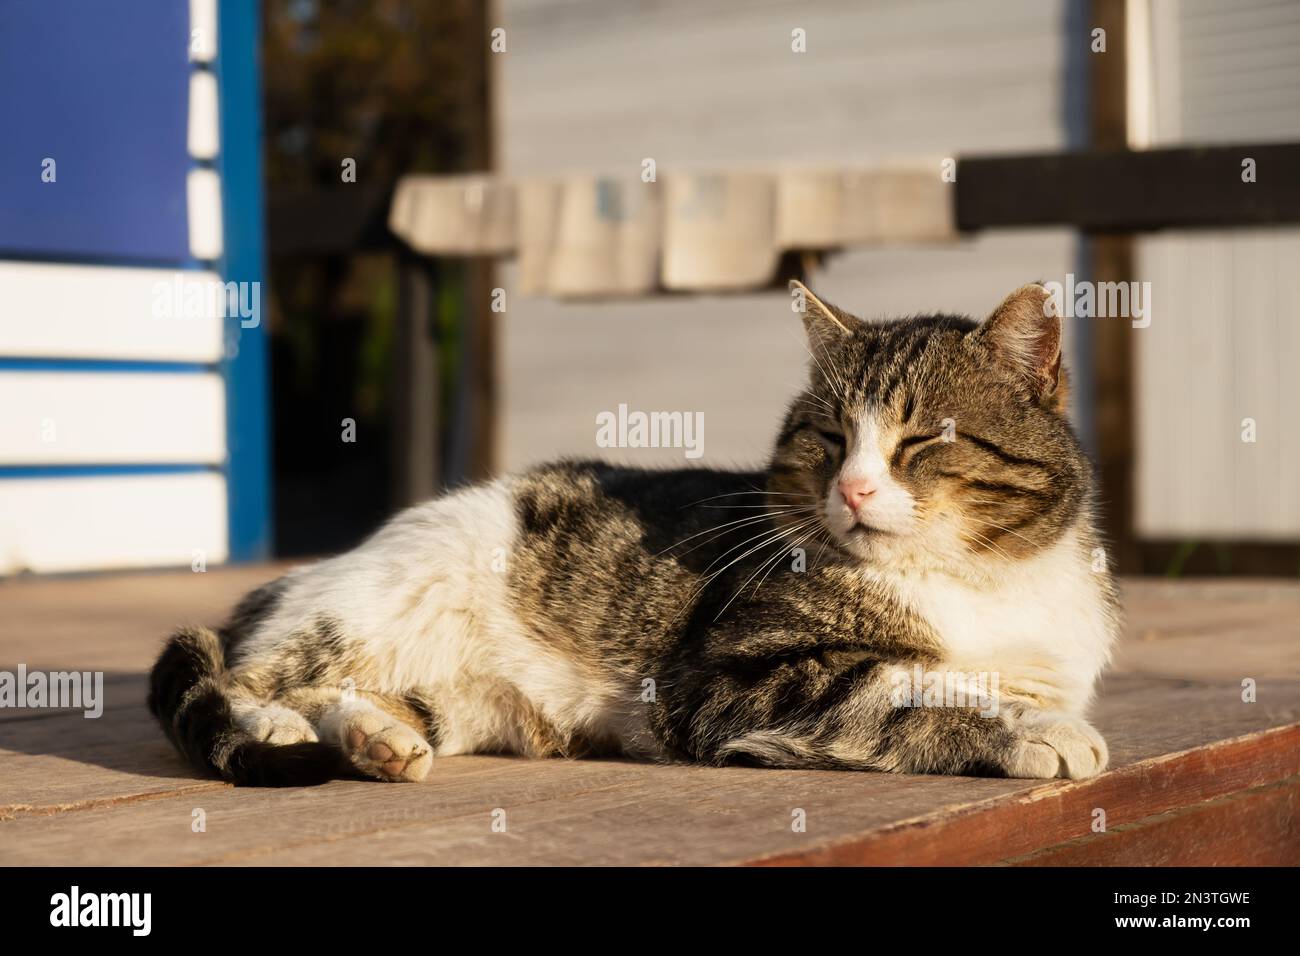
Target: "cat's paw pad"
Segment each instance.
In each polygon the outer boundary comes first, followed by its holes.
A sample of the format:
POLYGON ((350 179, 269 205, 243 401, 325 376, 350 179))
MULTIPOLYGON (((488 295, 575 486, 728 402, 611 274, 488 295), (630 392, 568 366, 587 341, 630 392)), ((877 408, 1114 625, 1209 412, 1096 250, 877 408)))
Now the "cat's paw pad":
POLYGON ((379 712, 361 712, 348 719, 342 727, 343 747, 354 766, 363 773, 383 780, 416 782, 424 779, 432 765, 432 750, 427 741, 415 730, 379 712))
POLYGON ((1064 719, 1054 722, 1041 722, 1025 727, 1023 736, 1013 748, 1005 763, 1005 769, 1009 777, 1048 779, 1057 778, 1081 779, 1094 776, 1102 772, 1108 764, 1108 751, 1105 741, 1093 727, 1082 721, 1064 719))
POLYGON ((310 722, 298 712, 279 705, 251 706, 236 710, 235 715, 236 722, 240 729, 256 740, 277 745, 286 745, 307 742, 316 742, 318 737, 310 722))

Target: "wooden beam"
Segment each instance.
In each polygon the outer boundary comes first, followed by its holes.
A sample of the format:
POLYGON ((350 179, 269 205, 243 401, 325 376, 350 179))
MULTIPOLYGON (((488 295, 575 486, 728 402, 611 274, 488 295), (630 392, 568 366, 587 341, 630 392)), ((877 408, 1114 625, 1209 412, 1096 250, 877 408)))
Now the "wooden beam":
POLYGON ((390 183, 377 186, 346 185, 327 190, 316 190, 272 196, 267 205, 267 224, 269 253, 273 256, 302 255, 307 256, 337 254, 349 255, 366 251, 391 249, 399 245, 386 226, 395 184, 390 183))
POLYGON ((1246 144, 1235 146, 1128 151, 1111 147, 1081 152, 959 159, 955 208, 958 228, 965 231, 993 228, 1065 225, 1088 231, 1126 233, 1170 228, 1223 227, 1300 222, 1300 144, 1246 144), (1242 182, 1243 161, 1254 159, 1257 182, 1242 182))
MULTIPOLYGON (((753 862, 763 866, 816 865, 980 865, 1022 861, 1021 857, 1070 844, 1073 855, 1093 863, 1106 863, 1121 857, 1132 859, 1122 827, 1134 833, 1157 817, 1212 800, 1246 794, 1284 783, 1284 808, 1291 805, 1295 779, 1300 772, 1300 725, 1295 724, 1139 763, 1082 782, 1045 784, 1028 793, 1001 798, 945 816, 911 823, 905 821, 860 837, 838 840, 810 850, 777 854, 753 862), (1104 831, 1092 832, 1097 807, 1105 810, 1104 831)), ((1294 861, 1300 848, 1295 828, 1272 800, 1250 804, 1258 811, 1249 815, 1259 826, 1247 831, 1250 843, 1236 847, 1233 856, 1259 859, 1274 846, 1294 861)), ((1170 840, 1148 840, 1143 842, 1165 865, 1183 862, 1192 849, 1170 840)))

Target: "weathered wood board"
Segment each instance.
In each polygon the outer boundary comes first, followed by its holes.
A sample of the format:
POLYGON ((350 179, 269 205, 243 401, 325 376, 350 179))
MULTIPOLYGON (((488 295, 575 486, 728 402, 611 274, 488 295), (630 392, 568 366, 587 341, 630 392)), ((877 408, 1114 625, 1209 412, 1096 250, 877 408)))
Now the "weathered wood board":
POLYGON ((0 864, 334 865, 351 864, 553 865, 868 864, 1131 864, 1300 862, 1300 584, 1126 582, 1127 634, 1101 690, 1095 719, 1110 743, 1113 770, 1091 781, 1051 782, 648 765, 629 761, 530 761, 498 756, 449 757, 419 786, 339 780, 322 787, 278 791, 236 789, 196 775, 174 755, 144 709, 145 673, 163 637, 178 621, 216 621, 239 594, 277 571, 266 566, 233 570, 13 581, 0 585, 0 668, 104 670, 106 707, 100 720, 65 711, 0 711, 0 864), (1245 678, 1256 681, 1256 703, 1241 699, 1245 678), (1105 815, 1105 832, 1094 830, 1100 809, 1105 815))

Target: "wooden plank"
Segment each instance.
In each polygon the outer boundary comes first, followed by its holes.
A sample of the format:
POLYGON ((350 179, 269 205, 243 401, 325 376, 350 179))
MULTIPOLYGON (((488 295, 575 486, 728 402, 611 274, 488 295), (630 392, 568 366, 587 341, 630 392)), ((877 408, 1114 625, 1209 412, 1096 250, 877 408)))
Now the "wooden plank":
MULTIPOLYGON (((1163 687, 1151 681, 1113 699, 1119 705, 1099 717, 1121 770, 1083 783, 763 770, 746 768, 663 767, 624 761, 527 761, 493 756, 442 759, 426 784, 404 787, 349 781, 289 792, 229 789, 99 806, 92 812, 20 813, 7 823, 0 861, 31 862, 74 844, 86 864, 130 860, 141 863, 498 863, 703 864, 745 861, 967 863, 1000 859, 1088 833, 1093 807, 1103 806, 1111 826, 1289 775, 1300 757, 1300 727, 1192 750, 1180 759, 1165 756, 1171 749, 1198 748, 1233 726, 1267 726, 1281 711, 1210 700, 1203 686, 1163 687), (207 833, 183 840, 194 808, 203 807, 210 821, 207 833), (494 810, 506 811, 506 834, 491 831, 494 810), (806 813, 806 833, 790 827, 796 809, 806 813), (1195 705, 1205 717, 1192 723, 1183 716, 1195 705), (1104 790, 1087 789, 1107 780, 1104 790)), ((1300 687, 1290 686, 1290 707, 1300 704, 1300 687)))
POLYGON ((215 75, 209 71, 194 71, 190 77, 187 145, 191 156, 205 160, 214 160, 219 152, 218 89, 215 75))
POLYGON ((959 159, 956 202, 958 228, 964 230, 1064 224, 1095 232, 1135 232, 1162 229, 1300 222, 1300 144, 1247 144, 1201 148, 1166 148, 1143 151, 1097 151, 959 159), (1258 181, 1242 182, 1242 160, 1248 156, 1257 162, 1258 181))
POLYGON ((163 361, 214 363, 222 356, 223 347, 220 315, 211 307, 214 301, 209 292, 220 278, 213 272, 0 261, 0 291, 7 321, 0 323, 0 356, 163 361), (193 311, 185 307, 188 301, 196 303, 193 311))
POLYGON ((28 572, 54 573, 91 569, 116 569, 136 567, 193 566, 196 562, 215 565, 227 559, 228 547, 226 478, 216 470, 180 473, 43 477, 0 479, 0 575, 28 572))
POLYGON ((196 168, 187 172, 186 185, 189 253, 193 258, 205 261, 215 260, 221 257, 224 249, 224 227, 221 202, 221 178, 214 169, 196 168))
POLYGON ((503 254, 514 251, 516 240, 516 209, 514 185, 483 174, 437 176, 420 174, 401 177, 396 185, 388 218, 388 228, 416 252, 427 256, 503 254))
POLYGON ((0 370, 0 407, 6 410, 0 421, 0 465, 139 464, 221 464, 226 458, 226 412, 224 380, 216 373, 129 372, 0 370))
MULTIPOLYGON (((1237 857, 1265 861, 1288 852, 1294 805, 1269 790, 1300 772, 1300 669, 1295 658, 1300 586, 1292 584, 1124 582, 1131 621, 1113 672, 1105 677, 1095 719, 1110 743, 1114 771, 1092 781, 1054 782, 657 765, 627 761, 534 761, 488 756, 445 758, 423 785, 401 786, 351 780, 291 791, 239 790, 197 775, 172 753, 143 707, 144 674, 163 635, 179 620, 217 621, 239 593, 280 570, 263 567, 219 571, 11 582, 4 586, 5 615, 0 618, 0 666, 106 670, 106 712, 99 721, 65 713, 0 712, 0 863, 40 863, 55 858, 90 864, 668 864, 870 862, 934 863, 1033 862, 1046 852, 1151 863, 1169 859, 1185 813, 1203 807, 1234 834, 1275 833, 1274 852, 1242 839, 1237 857), (1241 701, 1242 670, 1258 679, 1258 704, 1241 701), (1091 833, 1092 810, 1106 809, 1107 836, 1091 833), (206 813, 206 832, 191 831, 196 808, 206 813), (495 810, 505 810, 506 832, 492 830, 495 810), (1249 798, 1220 810, 1216 802, 1239 793, 1249 798), (791 828, 796 809, 806 814, 806 831, 791 828)), ((1197 853, 1212 854, 1213 844, 1202 838, 1197 853)))
POLYGON ((154 796, 199 793, 226 787, 218 781, 202 779, 180 760, 141 701, 146 688, 142 678, 127 682, 105 679, 106 718, 88 719, 77 713, 58 712, 7 720, 0 724, 4 732, 0 752, 0 775, 6 780, 0 787, 0 821, 24 814, 52 814, 76 810, 94 809, 154 796))
MULTIPOLYGON (((98 574, 79 578, 37 577, 0 581, 0 599, 5 606, 0 618, 0 668, 25 661, 32 668, 98 670, 132 677, 142 683, 166 636, 182 623, 220 623, 242 594, 286 571, 288 564, 223 567, 196 574, 190 570, 98 574)), ((13 712, 0 710, 0 719, 13 712)))
POLYGON ((345 184, 331 190, 319 190, 273 195, 267 206, 268 249, 271 256, 349 254, 393 247, 396 243, 386 225, 393 188, 392 183, 375 186, 356 184, 345 184))
POLYGON ((1300 863, 1300 829, 1295 825, 1300 813, 1300 777, 1293 777, 1274 785, 1250 790, 1180 810, 1164 813, 1096 835, 1005 862, 1025 866, 1294 866, 1300 863))
MULTIPOLYGON (((1138 763, 1089 780, 1066 784, 1050 784, 988 806, 935 819, 903 822, 878 833, 830 844, 806 852, 768 856, 761 861, 765 865, 968 865, 993 863, 1033 852, 1044 845, 1074 840, 1088 841, 1097 809, 1105 811, 1107 828, 1144 819, 1192 804, 1293 778, 1300 770, 1300 724, 1293 725, 1138 763)), ((1250 845, 1262 844, 1278 832, 1272 829, 1254 833, 1250 845)))

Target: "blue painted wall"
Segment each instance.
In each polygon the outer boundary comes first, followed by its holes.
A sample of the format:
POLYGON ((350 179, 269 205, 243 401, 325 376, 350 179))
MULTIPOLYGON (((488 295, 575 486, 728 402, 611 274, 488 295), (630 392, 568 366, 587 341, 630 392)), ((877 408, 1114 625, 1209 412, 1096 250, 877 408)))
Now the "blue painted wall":
POLYGON ((4 0, 0 5, 0 117, 4 118, 0 164, 0 254, 56 259, 77 258, 177 261, 188 259, 186 204, 189 5, 181 0, 133 0, 129 3, 108 3, 101 0, 4 0), (41 181, 42 160, 55 159, 56 184, 41 181))
POLYGON ((227 383, 228 458, 231 559, 252 560, 268 558, 271 547, 268 351, 266 319, 269 297, 264 280, 264 223, 261 156, 262 128, 260 93, 258 4, 225 0, 220 4, 218 70, 221 107, 221 152, 219 163, 224 189, 225 258, 223 272, 228 281, 260 283, 263 323, 254 328, 244 328, 237 317, 227 319, 227 341, 236 343, 233 349, 228 346, 225 368, 227 383))
MULTIPOLYGON (((218 0, 217 58, 210 64, 190 62, 190 6, 183 0, 0 0, 0 260, 213 270, 225 281, 259 284, 263 324, 270 304, 264 278, 258 4, 252 0, 218 0), (212 168, 221 178, 223 253, 215 262, 198 262, 190 251, 186 177, 196 168, 212 168), (218 85, 219 150, 215 160, 195 160, 187 144, 191 74, 211 70, 218 85), (42 181, 43 159, 54 159, 56 183, 42 181)), ((33 370, 210 374, 218 370, 226 383, 227 457, 221 469, 226 478, 229 558, 236 561, 266 558, 271 551, 268 362, 265 324, 244 328, 238 315, 225 319, 225 355, 217 365, 12 355, 0 357, 0 373, 33 370)), ((210 465, 122 465, 107 463, 3 467, 0 479, 13 478, 181 473, 210 465)), ((0 321, 41 321, 41 317, 7 314, 0 303, 0 321)))

